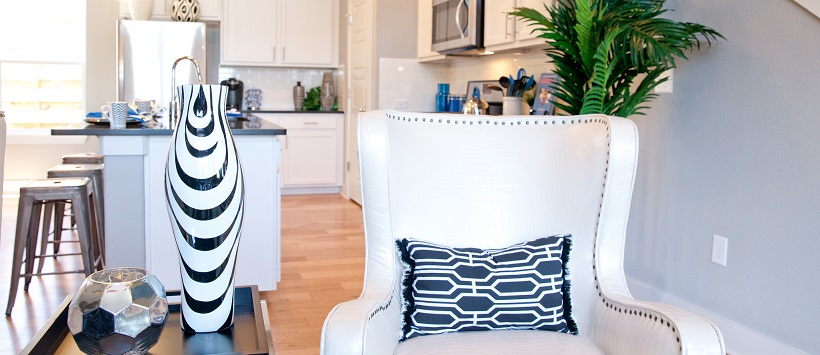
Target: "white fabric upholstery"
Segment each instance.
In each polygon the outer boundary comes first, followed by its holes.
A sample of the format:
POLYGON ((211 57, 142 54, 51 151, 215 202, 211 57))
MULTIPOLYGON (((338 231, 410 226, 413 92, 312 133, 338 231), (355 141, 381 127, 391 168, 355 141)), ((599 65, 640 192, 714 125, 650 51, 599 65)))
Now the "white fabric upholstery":
POLYGON ((4 174, 4 164, 6 141, 6 123, 4 118, 0 116, 0 219, 2 219, 2 195, 1 193, 3 188, 4 174))
POLYGON ((488 331, 456 333, 450 333, 432 336, 423 336, 410 339, 400 343, 394 354, 399 355, 466 354, 475 355, 497 355, 501 354, 510 355, 537 355, 544 354, 567 355, 599 355, 603 354, 595 345, 585 338, 562 333, 531 330, 502 330, 498 331, 488 331))
POLYGON ((507 344, 520 343, 522 353, 533 353, 542 348, 578 346, 580 351, 563 353, 652 354, 700 353, 721 354, 725 352, 720 331, 706 319, 671 306, 634 300, 628 292, 623 271, 624 238, 637 160, 637 131, 632 121, 598 115, 566 117, 538 116, 516 116, 494 117, 373 111, 359 115, 359 145, 366 244, 365 281, 361 298, 338 305, 329 313, 322 331, 322 354, 346 354, 435 353, 474 353, 463 347, 469 344, 488 349, 507 349, 507 344), (574 235, 569 264, 573 316, 579 327, 579 336, 529 331, 470 332, 425 336, 399 343, 402 320, 400 290, 402 269, 394 244, 395 239, 414 238, 454 247, 497 248, 540 237, 568 233, 574 235))

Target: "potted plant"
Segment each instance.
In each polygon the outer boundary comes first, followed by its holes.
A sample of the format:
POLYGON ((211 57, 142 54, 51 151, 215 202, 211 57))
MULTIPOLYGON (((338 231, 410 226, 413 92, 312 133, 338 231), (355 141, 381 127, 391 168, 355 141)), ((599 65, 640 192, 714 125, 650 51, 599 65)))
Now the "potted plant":
POLYGON ((596 113, 625 117, 642 113, 645 103, 657 97, 652 89, 669 79, 661 75, 666 71, 675 67, 675 59, 680 58, 686 59, 685 52, 699 47, 703 39, 709 45, 723 36, 712 28, 690 22, 678 22, 661 17, 667 10, 663 8, 665 0, 556 0, 553 6, 545 6, 548 16, 534 9, 522 7, 511 13, 524 19, 550 46, 544 50, 555 66, 555 72, 562 78, 555 91, 557 108, 570 115, 596 113))

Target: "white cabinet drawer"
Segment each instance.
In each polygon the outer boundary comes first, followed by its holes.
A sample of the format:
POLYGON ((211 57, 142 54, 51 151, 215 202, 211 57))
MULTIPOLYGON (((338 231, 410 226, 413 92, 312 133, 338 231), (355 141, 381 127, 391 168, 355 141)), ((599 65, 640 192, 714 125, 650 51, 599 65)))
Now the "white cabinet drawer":
POLYGON ((278 124, 287 129, 337 129, 337 115, 333 114, 296 114, 294 115, 289 115, 285 117, 280 117, 278 124))

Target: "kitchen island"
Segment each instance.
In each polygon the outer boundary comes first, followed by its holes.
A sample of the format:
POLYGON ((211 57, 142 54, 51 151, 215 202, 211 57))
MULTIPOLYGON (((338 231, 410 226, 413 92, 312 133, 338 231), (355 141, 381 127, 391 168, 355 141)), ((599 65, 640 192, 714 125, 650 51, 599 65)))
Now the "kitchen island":
MULTIPOLYGON (((104 155, 104 168, 105 226, 107 267, 132 266, 145 268, 156 275, 167 289, 181 289, 181 283, 177 252, 165 199, 164 171, 172 130, 164 127, 147 128, 141 125, 129 126, 125 129, 110 129, 108 125, 76 124, 68 127, 52 129, 51 135, 89 135, 99 137, 99 152, 104 155)), ((245 210, 236 269, 236 285, 258 285, 260 290, 275 290, 280 276, 280 221, 279 138, 287 134, 284 128, 253 116, 248 119, 229 120, 245 178, 245 210)))

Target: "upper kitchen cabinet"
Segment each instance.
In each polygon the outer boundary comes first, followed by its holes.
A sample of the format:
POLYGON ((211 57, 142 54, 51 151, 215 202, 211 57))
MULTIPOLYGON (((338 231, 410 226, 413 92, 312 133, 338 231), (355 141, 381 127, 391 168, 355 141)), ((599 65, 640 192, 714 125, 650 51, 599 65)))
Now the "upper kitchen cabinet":
POLYGON ((532 29, 519 18, 508 14, 519 7, 526 7, 535 9, 543 13, 547 13, 543 4, 552 5, 552 0, 495 0, 484 2, 485 8, 485 21, 484 44, 486 49, 490 51, 497 51, 529 47, 544 44, 544 40, 537 37, 539 33, 532 33, 532 29))
POLYGON ((513 11, 516 5, 516 0, 494 0, 484 2, 484 43, 485 47, 490 47, 509 44, 515 43, 516 20, 508 12, 513 11))
POLYGON ((275 63, 277 56, 277 33, 276 26, 278 22, 277 2, 266 0, 224 0, 222 11, 222 20, 220 24, 220 47, 221 65, 263 65, 275 63))
MULTIPOLYGON (((539 32, 532 33, 533 28, 527 24, 520 18, 516 18, 516 41, 519 47, 526 47, 545 44, 545 40, 538 37, 539 32)), ((545 4, 550 6, 554 5, 554 0, 517 0, 517 7, 526 7, 534 9, 548 16, 550 15, 546 12, 545 4)))
MULTIPOLYGON (((200 21, 220 21, 220 0, 198 0, 200 11, 200 21)), ((151 16, 151 20, 170 20, 170 11, 171 5, 174 0, 153 0, 153 8, 151 16)), ((120 15, 124 18, 130 18, 130 14, 128 6, 128 1, 120 1, 120 15)))
POLYGON ((221 65, 289 67, 332 68, 338 67, 338 26, 339 2, 334 0, 223 0, 221 27, 221 65))

